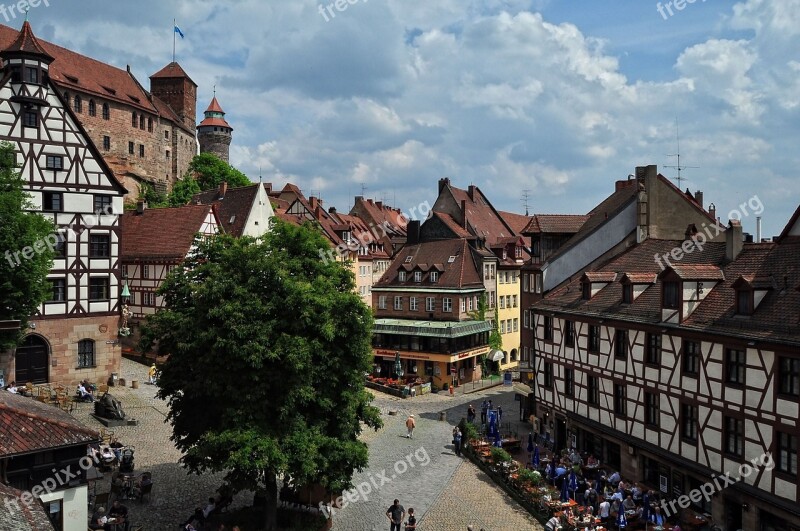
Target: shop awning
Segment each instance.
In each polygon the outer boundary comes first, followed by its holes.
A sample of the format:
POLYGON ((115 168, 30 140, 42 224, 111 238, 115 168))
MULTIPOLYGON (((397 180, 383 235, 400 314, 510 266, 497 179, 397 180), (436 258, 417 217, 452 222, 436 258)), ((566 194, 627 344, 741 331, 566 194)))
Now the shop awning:
POLYGON ((489 354, 488 359, 493 362, 497 362, 501 361, 505 358, 505 354, 501 351, 496 349, 492 350, 489 354))
POLYGON ((373 328, 373 333, 400 335, 406 335, 448 338, 456 338, 493 330, 491 324, 485 321, 463 321, 459 322, 385 319, 376 319, 373 328))

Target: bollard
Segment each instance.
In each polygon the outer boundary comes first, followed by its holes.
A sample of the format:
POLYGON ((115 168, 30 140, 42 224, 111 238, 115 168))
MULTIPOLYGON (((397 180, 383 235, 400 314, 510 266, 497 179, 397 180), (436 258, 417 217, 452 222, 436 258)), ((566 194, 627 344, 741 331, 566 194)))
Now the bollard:
POLYGON ((454 388, 455 387, 451 386, 449 388, 450 395, 453 396, 454 394, 454 388))
POLYGON ((131 388, 133 389, 137 389, 139 388, 139 384, 138 380, 132 380, 131 383, 131 388))
POLYGON ((446 421, 446 413, 447 412, 443 411, 439 413, 439 421, 446 421))

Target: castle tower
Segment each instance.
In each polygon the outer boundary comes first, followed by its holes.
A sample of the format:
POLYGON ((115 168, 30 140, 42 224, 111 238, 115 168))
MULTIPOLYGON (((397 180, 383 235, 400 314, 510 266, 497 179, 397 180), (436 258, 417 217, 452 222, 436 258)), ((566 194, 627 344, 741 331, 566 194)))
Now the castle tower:
POLYGON ((174 61, 150 77, 151 85, 151 93, 170 106, 175 113, 179 116, 185 127, 191 131, 195 130, 197 91, 197 86, 177 62, 174 61))
POLYGON ((214 96, 209 106, 204 113, 205 119, 197 126, 198 137, 201 153, 208 152, 215 154, 221 159, 227 162, 229 161, 229 149, 232 139, 232 129, 225 119, 225 113, 214 96))

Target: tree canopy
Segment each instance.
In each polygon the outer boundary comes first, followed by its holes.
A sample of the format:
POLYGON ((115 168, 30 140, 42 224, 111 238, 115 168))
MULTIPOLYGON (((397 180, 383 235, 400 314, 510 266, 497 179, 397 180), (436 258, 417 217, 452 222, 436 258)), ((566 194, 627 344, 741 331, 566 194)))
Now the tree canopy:
POLYGON ((246 175, 212 153, 205 152, 195 156, 190 163, 187 176, 193 177, 197 182, 201 190, 207 190, 219 187, 222 182, 227 182, 229 187, 238 187, 253 184, 246 175))
POLYGON ((52 265, 56 241, 53 222, 38 213, 30 211, 34 208, 17 168, 15 148, 10 143, 1 143, 0 148, 0 251, 3 255, 0 259, 0 320, 21 320, 21 331, 0 332, 0 350, 15 346, 30 317, 40 304, 49 298, 53 288, 47 278, 52 265))
POLYGON ((168 400, 174 443, 184 453, 182 461, 192 472, 223 471, 234 490, 247 489, 265 491, 269 506, 264 529, 274 529, 278 474, 286 475, 297 485, 320 483, 332 493, 351 488, 352 473, 367 465, 367 446, 357 439, 363 425, 377 429, 382 423, 377 409, 370 406, 371 396, 364 388, 364 374, 371 370, 371 311, 356 294, 353 274, 340 263, 320 260, 318 250, 329 246, 323 236, 309 225, 296 226, 279 221, 261 240, 223 236, 197 242, 196 251, 168 276, 159 292, 165 296, 166 308, 148 319, 141 347, 146 350, 157 338, 160 352, 170 354, 160 373, 158 397, 168 400))

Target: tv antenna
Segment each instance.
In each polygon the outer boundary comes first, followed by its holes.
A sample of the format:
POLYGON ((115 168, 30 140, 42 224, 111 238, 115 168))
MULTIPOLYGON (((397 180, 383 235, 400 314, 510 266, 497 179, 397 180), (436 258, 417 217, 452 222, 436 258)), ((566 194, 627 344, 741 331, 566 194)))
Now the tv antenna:
POLYGON ((673 179, 677 181, 677 185, 679 189, 682 189, 682 180, 689 180, 681 176, 681 171, 685 169, 695 169, 700 167, 694 166, 685 166, 681 165, 680 158, 680 141, 679 126, 677 118, 676 121, 676 138, 677 150, 676 154, 669 154, 665 156, 670 157, 676 157, 676 165, 665 165, 666 168, 676 169, 677 173, 677 177, 673 179))
POLYGON ((530 197, 530 191, 529 189, 525 189, 523 190, 522 191, 522 196, 521 201, 523 204, 525 208, 525 216, 529 216, 529 205, 528 201, 530 197))
POLYGON ((361 196, 364 197, 365 197, 365 192, 367 188, 364 182, 360 183, 359 183, 361 187, 361 196))

